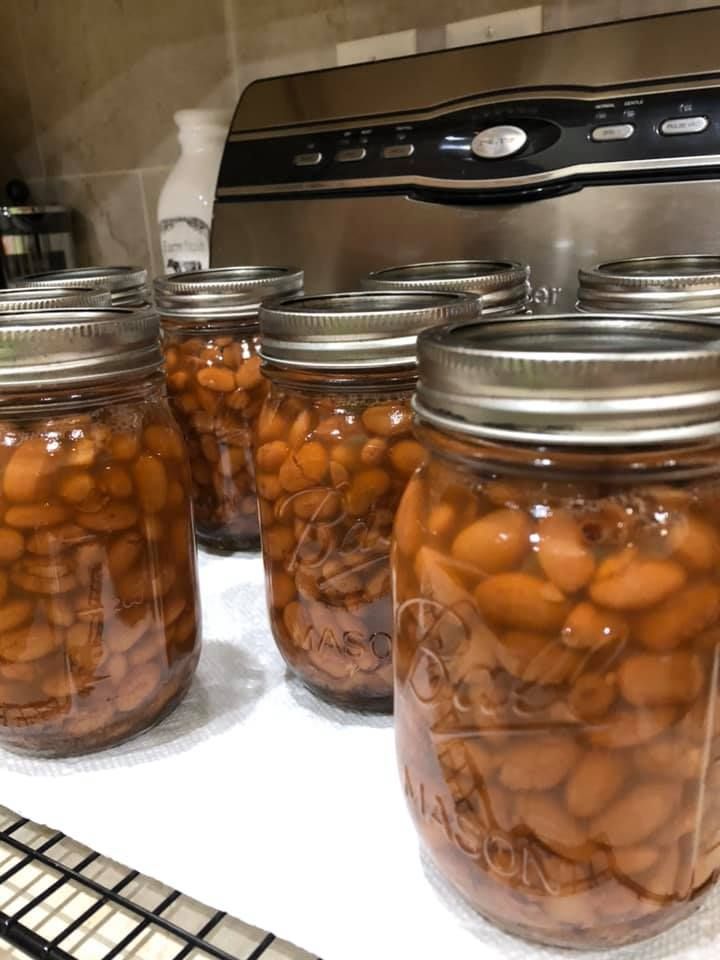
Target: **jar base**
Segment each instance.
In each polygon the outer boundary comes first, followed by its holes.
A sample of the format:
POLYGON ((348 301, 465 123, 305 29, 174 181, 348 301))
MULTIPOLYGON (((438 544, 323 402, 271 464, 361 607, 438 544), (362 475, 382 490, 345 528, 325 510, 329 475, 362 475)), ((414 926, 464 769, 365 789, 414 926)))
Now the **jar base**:
POLYGON ((470 909, 495 927, 528 943, 583 952, 615 949, 653 939, 687 919, 701 907, 714 884, 708 882, 689 899, 660 907, 655 917, 648 915, 635 921, 603 925, 599 921, 592 927, 567 924, 565 932, 556 928, 551 932, 521 923, 514 923, 488 910, 482 910, 459 888, 447 880, 470 909))
POLYGON ((206 534, 197 531, 196 536, 198 545, 208 552, 225 556, 236 552, 255 553, 260 552, 261 546, 259 535, 244 538, 228 536, 206 534))
POLYGON ((292 671, 306 689, 323 702, 338 708, 370 714, 380 714, 393 715, 393 696, 381 697, 362 697, 352 692, 340 692, 330 691, 310 681, 292 671))
POLYGON ((184 699, 190 688, 194 674, 194 667, 188 677, 181 683, 158 713, 149 720, 132 724, 130 720, 107 727, 94 740, 78 744, 76 738, 56 739, 54 744, 48 745, 46 741, 44 746, 37 746, 29 742, 0 742, 0 746, 9 753, 20 756, 42 759, 63 759, 94 754, 119 746, 135 739, 157 726, 171 714, 184 699))

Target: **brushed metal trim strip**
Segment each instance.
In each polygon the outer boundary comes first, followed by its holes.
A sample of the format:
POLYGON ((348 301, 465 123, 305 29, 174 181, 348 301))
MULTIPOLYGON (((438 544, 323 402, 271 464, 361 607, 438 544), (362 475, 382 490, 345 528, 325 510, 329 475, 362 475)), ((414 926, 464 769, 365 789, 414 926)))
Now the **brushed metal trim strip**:
POLYGON ((514 91, 506 97, 499 91, 491 95, 447 102, 443 105, 407 114, 401 113, 372 115, 347 118, 344 122, 330 121, 298 126, 291 125, 254 131, 230 133, 228 143, 272 139, 284 137, 342 130, 359 125, 377 126, 420 122, 488 104, 533 100, 558 100, 603 101, 625 97, 639 97, 657 94, 720 88, 720 74, 707 79, 654 85, 649 87, 637 86, 604 90, 580 88, 533 88, 523 92, 514 91))
POLYGON ((510 177, 491 179, 458 181, 415 175, 400 175, 396 177, 373 177, 323 181, 228 187, 217 189, 217 198, 269 194, 310 193, 329 190, 392 186, 421 186, 455 190, 522 187, 531 186, 583 175, 610 172, 668 170, 683 168, 702 168, 720 164, 720 155, 707 155, 691 158, 663 158, 642 160, 579 164, 537 174, 532 174, 522 177, 510 177))

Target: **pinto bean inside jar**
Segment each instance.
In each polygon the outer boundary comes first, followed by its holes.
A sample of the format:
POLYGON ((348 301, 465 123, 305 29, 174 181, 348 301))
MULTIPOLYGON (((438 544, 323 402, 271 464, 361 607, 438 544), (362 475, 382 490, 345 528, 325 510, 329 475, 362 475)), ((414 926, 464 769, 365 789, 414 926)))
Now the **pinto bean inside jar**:
MULTIPOLYGON (((530 414, 521 424, 524 435, 538 433, 537 444, 501 442, 482 435, 500 416, 481 396, 441 400, 424 389, 421 343, 420 438, 429 458, 408 485, 397 516, 394 534, 396 733, 401 776, 410 810, 426 849, 452 884, 486 917, 528 939, 570 947, 613 947, 652 936, 689 915, 720 874, 720 721, 717 707, 720 628, 720 447, 709 424, 707 438, 672 446, 688 425, 675 424, 663 444, 620 450, 623 428, 612 429, 617 406, 608 402, 605 449, 598 444, 598 406, 591 426, 576 423, 577 446, 552 446, 530 414), (591 450, 581 446, 586 434, 594 438, 591 450)), ((696 384, 706 375, 720 377, 720 359, 711 348, 688 376, 687 418, 709 416, 696 384)), ((607 370, 585 367, 579 387, 601 403, 609 399, 607 370)), ((510 360, 478 356, 475 372, 487 385, 489 365, 510 360)), ((646 430, 663 415, 648 388, 646 430)), ((637 369, 615 368, 615 384, 637 378, 637 369)), ((439 343, 461 344, 462 336, 437 332, 439 343)), ((436 385, 441 374, 428 360, 427 382, 436 385)), ((661 391, 664 360, 657 360, 655 391, 661 391)), ((556 408, 547 415, 555 429, 563 423, 556 408)), ((690 333, 686 347, 702 349, 690 333)), ((466 384, 462 373, 455 370, 459 390, 466 384)), ((467 350, 482 349, 470 337, 467 350)))
POLYGON ((252 463, 252 430, 266 393, 266 384, 260 373, 260 361, 256 354, 257 338, 242 341, 230 336, 214 335, 187 337, 167 331, 164 341, 168 389, 174 411, 186 439, 191 468, 195 520, 199 539, 202 544, 220 549, 252 549, 260 546, 254 473, 252 463))
POLYGON ((302 272, 294 270, 257 267, 237 267, 191 272, 159 279, 155 284, 157 303, 163 317, 163 337, 168 389, 173 409, 185 437, 191 464, 194 511, 198 540, 204 546, 222 551, 259 549, 259 524, 252 450, 255 426, 268 386, 261 374, 257 316, 260 300, 273 294, 299 290, 302 286, 302 272))
POLYGON ((258 425, 257 478, 269 598, 275 635, 286 658, 311 686, 323 692, 329 689, 336 698, 386 706, 392 687, 389 547, 394 515, 408 479, 423 458, 422 448, 412 437, 408 389, 377 397, 369 405, 367 396, 284 392, 278 385, 266 403, 258 425))
POLYGON ((408 333, 416 333, 437 315, 476 316, 477 300, 454 294, 343 294, 330 297, 289 298, 261 310, 263 368, 272 385, 257 427, 256 475, 271 626, 279 649, 293 671, 316 693, 339 704, 383 711, 392 706, 392 610, 389 561, 390 537, 397 506, 410 476, 423 459, 423 451, 411 434, 410 400, 415 372, 414 341, 408 349, 408 333), (388 338, 398 338, 385 363, 367 364, 380 337, 386 349, 388 338), (337 335, 342 331, 355 330, 356 340, 337 335), (311 327, 320 340, 303 340, 311 327), (316 355, 324 349, 331 355, 325 361, 316 355), (302 365, 294 359, 305 349, 302 365))
MULTIPOLYGON (((157 318, 142 321, 148 336, 136 339, 147 354, 136 377, 123 368, 121 343, 116 357, 92 357, 97 383, 48 387, 43 393, 6 389, 0 363, 0 743, 14 750, 48 756, 84 753, 121 741, 158 721, 181 699, 192 679, 199 654, 199 617, 190 498, 190 476, 183 439, 167 405, 157 343, 157 318), (104 374, 112 374, 116 382, 110 387, 104 374)), ((48 312, 38 316, 45 322, 57 322, 57 341, 73 322, 106 344, 139 322, 130 310, 113 311, 72 311, 72 318, 48 312)), ((48 364, 60 379, 66 371, 60 361, 48 364)))

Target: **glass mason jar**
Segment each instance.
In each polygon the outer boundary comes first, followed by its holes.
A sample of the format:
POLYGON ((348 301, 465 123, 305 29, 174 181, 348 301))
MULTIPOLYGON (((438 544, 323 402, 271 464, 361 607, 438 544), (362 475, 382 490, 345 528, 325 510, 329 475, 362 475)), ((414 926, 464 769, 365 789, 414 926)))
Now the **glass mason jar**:
POLYGON ((395 511, 408 479, 422 458, 422 450, 411 434, 410 399, 416 376, 415 342, 418 331, 433 323, 478 316, 478 299, 458 294, 371 292, 288 298, 264 306, 260 313, 263 369, 272 386, 259 419, 257 434, 256 474, 271 626, 277 645, 292 670, 313 690, 333 702, 366 709, 386 710, 392 708, 392 620, 389 561, 390 536, 395 511))
POLYGON ((720 360, 716 327, 690 321, 570 316, 500 321, 432 331, 420 338, 416 429, 429 458, 408 485, 396 518, 392 562, 395 597, 395 701, 397 748, 405 795, 425 848, 446 877, 476 909, 500 926, 529 939, 566 947, 611 947, 652 936, 688 915, 714 883, 720 869, 720 451, 720 360))
POLYGON ((116 266, 100 267, 93 266, 80 268, 71 268, 26 275, 13 282, 12 286, 47 287, 66 287, 90 289, 102 288, 110 291, 112 306, 139 307, 152 303, 152 294, 146 269, 136 266, 116 266))
POLYGON ((579 282, 577 308, 584 312, 627 312, 641 314, 667 314, 692 317, 717 316, 720 311, 720 257, 711 255, 679 255, 674 256, 639 258, 602 263, 579 271, 579 282))
POLYGON ((369 274, 364 284, 367 288, 389 291, 418 290, 463 292, 479 296, 482 304, 482 314, 485 319, 495 316, 525 312, 529 308, 531 294, 530 281, 530 268, 520 263, 502 260, 459 260, 420 263, 382 269, 369 274))
POLYGON ((23 313, 5 319, 0 328, 0 711, 0 744, 14 750, 45 756, 78 754, 105 747, 134 735, 167 714, 188 689, 199 655, 199 618, 188 464, 184 444, 166 399, 156 315, 149 310, 85 309, 23 313))
POLYGON ((28 287, 0 288, 0 313, 12 313, 52 309, 62 309, 76 307, 102 307, 111 305, 111 296, 109 291, 101 288, 76 288, 50 287, 46 288, 28 287))
POLYGON ((258 313, 261 301, 271 296, 301 291, 304 273, 293 268, 257 267, 235 267, 187 272, 155 280, 156 304, 161 313, 168 388, 173 409, 185 436, 189 452, 193 482, 194 513, 198 540, 203 545, 220 551, 259 550, 260 540, 252 449, 253 432, 268 387, 260 371, 258 313))

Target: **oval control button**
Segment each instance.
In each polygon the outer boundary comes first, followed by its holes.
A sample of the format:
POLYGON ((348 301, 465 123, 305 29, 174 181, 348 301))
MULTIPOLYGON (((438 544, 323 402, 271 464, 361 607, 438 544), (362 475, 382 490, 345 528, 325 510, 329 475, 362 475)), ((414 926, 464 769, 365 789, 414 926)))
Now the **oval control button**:
POLYGON ((603 142, 625 140, 630 138, 634 132, 634 125, 629 123, 620 123, 622 124, 603 125, 594 128, 591 133, 591 139, 595 142, 603 142))
POLYGON ((472 152, 477 156, 486 159, 497 159, 507 157, 516 153, 524 147, 527 141, 527 134, 523 129, 513 125, 498 125, 478 132, 473 139, 471 145, 472 152))
POLYGON ((664 135, 669 136, 700 133, 707 129, 710 120, 705 116, 681 116, 667 119, 660 124, 660 132, 664 135))
POLYGON ((335 160, 342 163, 351 162, 357 162, 365 159, 367 152, 364 147, 352 147, 339 150, 335 155, 335 160))
POLYGON ((384 147, 382 151, 382 156, 387 159, 392 159, 407 158, 413 155, 415 148, 413 144, 405 143, 407 144, 397 144, 384 147))
POLYGON ((298 154, 292 159, 295 166, 317 166, 322 160, 322 154, 319 152, 310 152, 298 154))

